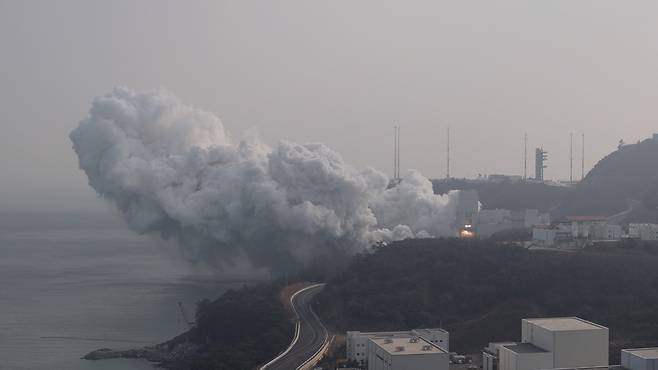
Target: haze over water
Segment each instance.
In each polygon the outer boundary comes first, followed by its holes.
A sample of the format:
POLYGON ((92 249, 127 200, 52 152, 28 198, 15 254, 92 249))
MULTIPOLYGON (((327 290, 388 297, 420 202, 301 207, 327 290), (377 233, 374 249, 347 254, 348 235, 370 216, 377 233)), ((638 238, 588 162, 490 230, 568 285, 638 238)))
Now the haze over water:
POLYGON ((87 361, 78 359, 91 350, 105 347, 114 348, 130 348, 159 343, 183 332, 187 328, 178 307, 178 301, 183 302, 188 315, 193 317, 195 303, 202 298, 217 298, 224 290, 244 284, 235 279, 231 282, 220 282, 208 272, 196 271, 191 267, 168 255, 156 240, 136 236, 113 217, 105 215, 63 215, 54 214, 0 214, 0 369, 82 369, 87 370, 110 369, 151 369, 152 365, 141 361, 116 360, 108 361, 87 361))

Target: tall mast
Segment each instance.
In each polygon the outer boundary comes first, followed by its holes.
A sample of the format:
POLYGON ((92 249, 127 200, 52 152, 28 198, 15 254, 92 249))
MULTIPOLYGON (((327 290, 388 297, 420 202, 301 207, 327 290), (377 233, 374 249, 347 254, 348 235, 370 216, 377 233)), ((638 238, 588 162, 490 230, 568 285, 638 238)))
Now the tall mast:
POLYGON ((570 183, 573 183, 573 133, 570 133, 570 183))
POLYGON ((398 162, 397 164, 398 156, 398 146, 397 148, 398 143, 397 139, 398 133, 397 126, 394 126, 394 162, 393 175, 393 179, 397 179, 397 170, 398 162))
POLYGON ((524 166, 523 179, 526 180, 527 178, 527 133, 525 133, 524 136, 524 166))
POLYGON ((400 177, 400 128, 398 125, 397 130, 397 171, 396 178, 399 179, 400 177))
POLYGON ((447 129, 447 165, 446 178, 449 179, 450 177, 450 126, 448 126, 447 129))
POLYGON ((584 178, 585 164, 585 135, 583 132, 582 137, 582 143, 581 147, 582 151, 581 158, 581 182, 584 178))

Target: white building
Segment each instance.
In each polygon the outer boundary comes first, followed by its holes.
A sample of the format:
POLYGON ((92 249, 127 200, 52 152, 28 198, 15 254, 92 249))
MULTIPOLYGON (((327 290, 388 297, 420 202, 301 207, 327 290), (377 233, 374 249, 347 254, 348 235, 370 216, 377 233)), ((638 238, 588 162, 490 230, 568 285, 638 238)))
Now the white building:
POLYGON ((658 225, 654 224, 644 223, 630 223, 629 226, 629 237, 634 239, 638 239, 648 241, 653 241, 658 240, 658 225))
POLYGON ((538 347, 531 343, 517 343, 519 344, 503 345, 499 354, 499 365, 500 369, 511 370, 528 370, 549 369, 553 369, 553 354, 550 352, 538 347))
POLYGON ((605 241, 620 240, 622 236, 622 229, 620 225, 608 223, 605 217, 577 216, 579 217, 568 217, 569 223, 562 222, 550 227, 544 226, 537 226, 533 228, 533 242, 538 245, 546 246, 550 246, 562 244, 565 245, 575 240, 605 241))
POLYGON ((574 216, 568 218, 572 225, 572 231, 573 237, 577 239, 600 240, 620 240, 622 235, 622 228, 618 225, 609 223, 606 217, 602 216, 574 216))
POLYGON ((498 370, 498 360, 500 356, 500 347, 507 345, 514 345, 519 343, 513 342, 491 342, 488 346, 484 348, 483 353, 483 364, 482 366, 483 370, 498 370))
POLYGON ((658 370, 658 348, 641 348, 637 349, 623 349, 621 352, 621 364, 625 369, 634 370, 658 370))
POLYGON ((542 226, 538 226, 533 228, 533 243, 542 246, 553 246, 557 244, 562 244, 570 242, 573 239, 571 229, 566 227, 559 225, 551 227, 542 226))
POLYGON ((550 224, 550 215, 541 213, 535 209, 531 209, 516 211, 501 209, 495 209, 491 210, 481 210, 473 220, 476 230, 477 236, 487 238, 500 231, 512 229, 529 228, 538 225, 546 225, 550 224))
POLYGON ((483 370, 493 370, 497 359, 492 356, 497 356, 498 370, 532 370, 608 366, 608 350, 609 332, 607 328, 575 317, 567 317, 563 318, 550 318, 528 319, 522 320, 522 334, 521 343, 515 344, 490 344, 490 348, 483 351, 483 359, 492 363, 491 369, 487 368, 483 370))
POLYGON ((368 340, 368 370, 449 370, 449 353, 443 349, 417 337, 410 338, 376 338, 368 340))
POLYGON ((360 365, 364 365, 368 359, 367 350, 367 344, 370 339, 392 339, 399 338, 408 339, 418 337, 449 352, 449 333, 445 330, 438 328, 432 328, 430 329, 415 329, 408 331, 374 332, 347 331, 346 344, 347 359, 351 361, 357 361, 360 365))
POLYGON ((552 318, 526 319, 522 320, 522 343, 531 343, 545 350, 552 352, 553 356, 553 368, 589 367, 608 366, 609 332, 607 328, 576 317, 567 317, 565 318, 552 318))

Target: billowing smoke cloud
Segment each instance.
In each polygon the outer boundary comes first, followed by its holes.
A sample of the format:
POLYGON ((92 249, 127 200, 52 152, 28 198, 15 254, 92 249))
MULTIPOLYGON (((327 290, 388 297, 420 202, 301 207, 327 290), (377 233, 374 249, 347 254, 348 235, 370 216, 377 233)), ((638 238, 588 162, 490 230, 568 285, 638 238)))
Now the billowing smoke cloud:
POLYGON ((454 235, 455 194, 440 196, 433 194, 431 182, 412 170, 397 187, 387 189, 388 177, 373 169, 359 170, 345 163, 339 155, 322 144, 297 144, 283 141, 273 148, 254 138, 234 141, 229 138, 220 120, 214 115, 183 104, 173 95, 165 91, 136 92, 125 88, 116 88, 113 92, 95 99, 88 115, 70 135, 80 166, 88 176, 90 185, 101 195, 115 204, 131 228, 140 233, 156 233, 167 239, 174 239, 188 258, 206 261, 220 266, 246 256, 255 266, 288 267, 302 264, 317 256, 360 251, 376 242, 415 237, 454 235))

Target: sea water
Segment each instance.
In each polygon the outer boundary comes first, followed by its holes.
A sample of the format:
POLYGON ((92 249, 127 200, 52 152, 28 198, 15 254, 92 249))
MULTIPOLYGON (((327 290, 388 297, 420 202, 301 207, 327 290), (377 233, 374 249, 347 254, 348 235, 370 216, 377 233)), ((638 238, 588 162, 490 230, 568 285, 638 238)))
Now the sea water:
POLYGON ((138 236, 128 230, 116 217, 107 215, 45 214, 21 214, 1 213, 0 218, 0 369, 50 369, 83 370, 120 369, 153 369, 149 362, 137 360, 115 360, 89 361, 79 359, 90 351, 100 348, 126 349, 159 343, 183 332, 194 315, 195 304, 202 298, 217 298, 227 289, 244 285, 245 281, 238 277, 221 277, 183 262, 164 249, 161 242, 154 238, 138 236))

